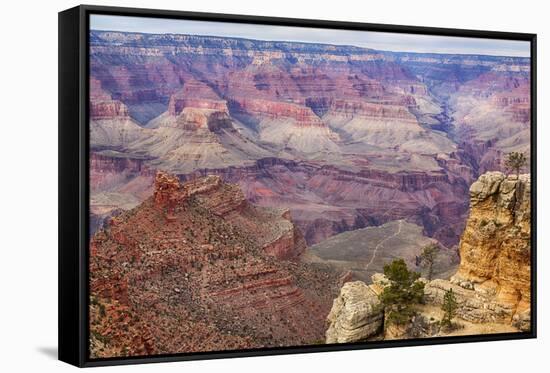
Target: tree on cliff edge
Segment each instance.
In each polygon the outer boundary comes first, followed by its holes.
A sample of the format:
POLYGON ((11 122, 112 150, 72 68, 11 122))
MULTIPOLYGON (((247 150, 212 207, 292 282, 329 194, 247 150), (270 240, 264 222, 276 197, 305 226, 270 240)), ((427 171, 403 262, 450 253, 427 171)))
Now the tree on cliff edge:
POLYGON ((387 317, 386 321, 391 324, 396 324, 401 325, 407 323, 416 312, 414 305, 422 302, 424 295, 424 283, 417 281, 421 274, 409 270, 403 259, 397 259, 388 264, 384 265, 384 275, 388 278, 389 283, 380 294, 379 298, 385 310, 387 317))
POLYGON ((527 160, 524 153, 520 152, 512 152, 507 155, 507 156, 505 160, 505 166, 508 170, 513 171, 515 172, 518 179, 519 179, 519 174, 522 168, 527 164, 527 160))

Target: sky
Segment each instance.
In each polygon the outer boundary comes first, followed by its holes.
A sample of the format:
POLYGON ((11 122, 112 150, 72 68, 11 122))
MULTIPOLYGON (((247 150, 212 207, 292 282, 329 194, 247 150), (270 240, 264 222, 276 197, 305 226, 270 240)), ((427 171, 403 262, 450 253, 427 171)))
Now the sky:
POLYGON ((430 53, 473 54, 530 57, 530 44, 526 41, 499 40, 489 39, 424 35, 345 30, 340 30, 300 27, 279 26, 222 22, 191 21, 187 20, 103 15, 90 15, 90 30, 100 30, 134 32, 157 34, 185 34, 227 37, 237 37, 251 39, 277 41, 289 41, 357 46, 387 51, 430 53))

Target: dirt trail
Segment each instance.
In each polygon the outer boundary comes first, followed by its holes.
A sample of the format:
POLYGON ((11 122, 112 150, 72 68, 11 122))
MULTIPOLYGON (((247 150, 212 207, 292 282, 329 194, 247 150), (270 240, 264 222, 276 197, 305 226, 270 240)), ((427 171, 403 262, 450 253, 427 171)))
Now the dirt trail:
POLYGON ((380 241, 376 246, 373 252, 373 254, 370 260, 366 265, 364 269, 366 271, 373 262, 376 257, 377 252, 380 247, 388 240, 395 237, 401 233, 402 226, 403 220, 399 220, 398 227, 397 231, 393 234, 380 241))

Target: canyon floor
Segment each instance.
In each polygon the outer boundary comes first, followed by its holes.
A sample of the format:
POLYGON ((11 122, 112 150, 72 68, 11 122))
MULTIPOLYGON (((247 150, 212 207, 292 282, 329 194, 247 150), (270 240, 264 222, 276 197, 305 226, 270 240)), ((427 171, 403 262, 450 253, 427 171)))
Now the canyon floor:
MULTIPOLYGON (((345 272, 349 270, 354 277, 367 282, 375 272, 383 272, 383 265, 390 263, 393 259, 404 258, 409 267, 422 272, 422 268, 418 266, 417 259, 425 246, 434 243, 434 240, 423 235, 421 227, 403 220, 399 220, 386 223, 381 226, 364 228, 338 234, 320 243, 309 247, 302 257, 302 261, 317 263, 326 263, 345 272)), ((443 247, 437 257, 434 267, 434 278, 449 278, 456 270, 459 260, 457 252, 443 247)))

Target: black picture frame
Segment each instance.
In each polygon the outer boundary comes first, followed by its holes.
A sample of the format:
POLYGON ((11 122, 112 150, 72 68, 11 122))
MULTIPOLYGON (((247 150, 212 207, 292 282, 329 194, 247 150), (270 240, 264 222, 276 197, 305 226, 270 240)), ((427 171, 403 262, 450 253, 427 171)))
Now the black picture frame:
POLYGON ((59 315, 58 322, 59 360, 81 367, 193 360, 319 352, 456 343, 536 338, 537 323, 536 290, 536 126, 537 113, 536 34, 453 29, 304 19, 283 18, 128 8, 81 5, 59 13, 59 198, 59 245, 58 250, 59 272, 59 315), (88 44, 89 18, 90 14, 116 15, 274 25, 419 34, 528 41, 531 47, 531 175, 532 179, 531 262, 531 313, 531 331, 524 332, 452 337, 444 337, 357 343, 351 343, 212 352, 159 355, 140 357, 93 359, 88 358, 88 265, 89 175, 88 159, 89 155, 88 122, 89 103, 88 96, 89 59, 88 44))

